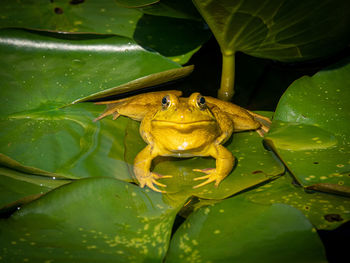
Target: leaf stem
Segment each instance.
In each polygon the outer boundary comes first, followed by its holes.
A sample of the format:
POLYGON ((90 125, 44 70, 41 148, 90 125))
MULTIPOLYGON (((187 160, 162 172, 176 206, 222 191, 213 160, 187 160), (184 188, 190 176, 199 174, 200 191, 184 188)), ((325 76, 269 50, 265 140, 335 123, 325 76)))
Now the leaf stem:
POLYGON ((222 52, 222 68, 221 85, 220 89, 218 91, 218 98, 226 101, 230 101, 232 98, 234 94, 235 69, 235 57, 234 53, 230 54, 231 55, 226 55, 222 52))

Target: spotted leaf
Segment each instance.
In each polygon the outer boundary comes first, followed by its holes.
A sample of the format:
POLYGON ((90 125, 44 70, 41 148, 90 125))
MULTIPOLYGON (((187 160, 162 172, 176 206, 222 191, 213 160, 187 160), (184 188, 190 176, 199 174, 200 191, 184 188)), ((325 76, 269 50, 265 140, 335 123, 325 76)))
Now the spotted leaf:
POLYGON ((321 71, 311 77, 304 77, 294 82, 283 95, 276 109, 271 129, 265 139, 296 178, 300 184, 309 188, 341 194, 350 195, 350 106, 348 102, 350 97, 350 62, 346 60, 339 64, 321 71))

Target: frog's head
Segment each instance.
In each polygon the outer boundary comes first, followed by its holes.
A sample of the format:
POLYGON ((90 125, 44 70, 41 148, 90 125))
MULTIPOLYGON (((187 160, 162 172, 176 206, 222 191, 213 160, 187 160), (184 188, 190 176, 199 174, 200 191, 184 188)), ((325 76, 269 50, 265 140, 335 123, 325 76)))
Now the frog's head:
POLYGON ((190 97, 186 98, 181 98, 173 94, 165 95, 160 102, 161 107, 155 114, 152 119, 152 123, 158 126, 175 126, 179 129, 189 129, 198 127, 202 128, 213 125, 216 121, 215 117, 207 106, 205 98, 198 93, 193 93, 190 97))

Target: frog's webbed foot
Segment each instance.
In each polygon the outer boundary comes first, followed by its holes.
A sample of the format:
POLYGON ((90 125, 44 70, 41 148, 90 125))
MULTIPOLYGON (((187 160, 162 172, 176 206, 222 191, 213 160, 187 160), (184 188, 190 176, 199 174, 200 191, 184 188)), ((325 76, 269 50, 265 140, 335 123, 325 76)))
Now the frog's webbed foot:
POLYGON ((264 137, 264 136, 269 130, 269 128, 265 126, 261 126, 260 128, 255 131, 259 134, 260 137, 264 137))
POLYGON ((249 112, 254 118, 257 121, 261 124, 260 128, 255 131, 262 137, 269 131, 271 124, 271 120, 267 117, 263 116, 259 114, 254 113, 250 111, 249 112))
POLYGON ((218 175, 215 168, 207 168, 205 169, 193 169, 193 171, 200 172, 207 174, 207 175, 199 177, 194 178, 193 180, 195 181, 200 180, 207 179, 207 180, 193 187, 194 189, 197 188, 201 187, 215 181, 215 187, 217 187, 223 179, 225 177, 218 175))
POLYGON ((170 178, 173 176, 169 175, 161 175, 156 173, 150 172, 148 177, 139 177, 138 180, 140 183, 140 187, 142 187, 146 186, 153 190, 157 192, 163 193, 167 192, 166 191, 158 189, 155 185, 162 187, 167 187, 166 185, 161 183, 157 181, 157 179, 164 178, 170 178))

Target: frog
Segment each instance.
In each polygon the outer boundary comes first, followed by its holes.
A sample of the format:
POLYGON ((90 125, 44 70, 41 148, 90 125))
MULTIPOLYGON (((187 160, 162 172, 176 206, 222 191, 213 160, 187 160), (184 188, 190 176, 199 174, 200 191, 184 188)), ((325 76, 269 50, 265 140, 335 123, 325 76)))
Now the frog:
POLYGON ((166 185, 157 181, 162 178, 171 178, 173 175, 162 175, 151 171, 152 160, 159 156, 170 156, 179 158, 196 157, 213 157, 216 161, 216 168, 193 169, 194 172, 200 172, 203 176, 195 177, 194 181, 204 180, 192 188, 198 188, 213 182, 216 188, 229 175, 235 164, 235 158, 231 152, 222 145, 236 132, 255 130, 261 137, 267 132, 271 122, 268 118, 245 109, 237 105, 208 96, 203 96, 198 92, 193 93, 188 97, 182 97, 182 92, 178 90, 169 90, 144 93, 117 100, 97 102, 96 104, 102 104, 107 106, 106 110, 94 120, 97 121, 112 114, 115 121, 119 116, 125 116, 140 122, 139 132, 142 138, 148 145, 138 153, 134 160, 133 171, 140 187, 147 187, 157 192, 165 192, 166 185))

